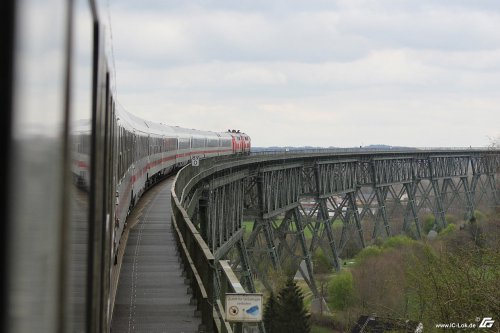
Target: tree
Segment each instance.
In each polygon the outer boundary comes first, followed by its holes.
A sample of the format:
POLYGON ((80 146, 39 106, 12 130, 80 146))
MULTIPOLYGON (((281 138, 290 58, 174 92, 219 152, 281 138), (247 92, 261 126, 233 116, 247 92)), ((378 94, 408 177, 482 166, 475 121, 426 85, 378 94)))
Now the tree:
POLYGON ((496 136, 498 137, 488 137, 489 141, 490 141, 490 145, 488 145, 492 148, 499 148, 500 146, 500 135, 496 136))
POLYGON ((475 318, 484 314, 493 314, 500 313, 500 306, 498 285, 500 285, 499 254, 488 249, 479 252, 470 246, 465 246, 466 248, 456 254, 447 250, 437 253, 428 247, 420 259, 420 263, 414 266, 410 273, 410 287, 418 300, 418 318, 424 322, 424 326, 430 327, 434 324, 440 322, 474 322, 475 318))
POLYGON ((311 328, 310 321, 310 317, 305 308, 304 305, 302 292, 291 277, 287 282, 285 286, 280 292, 278 298, 279 303, 278 322, 279 328, 276 332, 283 333, 309 333, 311 328))
POLYGON ((263 320, 267 333, 309 333, 311 328, 310 317, 305 308, 304 305, 302 292, 293 279, 288 279, 287 283, 281 290, 276 300, 272 292, 265 307, 263 320))
POLYGON ((398 238, 385 243, 386 248, 377 250, 375 249, 365 251, 356 265, 351 270, 353 281, 354 296, 351 299, 352 304, 364 314, 376 313, 378 315, 400 318, 405 316, 406 309, 404 293, 405 285, 405 264, 408 254, 412 252, 413 245, 406 245, 411 243, 404 238, 398 238))
POLYGON ((318 248, 314 253, 313 257, 314 273, 317 274, 324 274, 329 273, 332 269, 332 263, 327 256, 326 256, 321 248, 318 248))
POLYGON ((354 295, 354 288, 353 277, 350 271, 343 270, 338 274, 333 277, 330 283, 329 292, 329 305, 334 309, 339 310, 343 310, 352 303, 354 295))
MULTIPOLYGON (((500 249, 500 215, 482 223, 474 221, 461 230, 456 230, 441 236, 438 242, 426 246, 420 254, 415 254, 412 264, 408 272, 409 292, 415 301, 416 309, 415 318, 424 323, 424 327, 433 327, 436 323, 459 322, 474 322, 477 317, 500 313, 500 249)), ((494 329, 499 329, 496 322, 494 329)))
POLYGON ((427 235, 435 226, 435 218, 433 215, 429 214, 425 216, 423 224, 423 229, 425 234, 427 235))
POLYGON ((268 300, 267 301, 264 311, 263 318, 263 322, 267 333, 276 332, 277 330, 277 323, 276 319, 278 318, 279 305, 277 301, 277 299, 273 292, 271 292, 271 294, 268 300))

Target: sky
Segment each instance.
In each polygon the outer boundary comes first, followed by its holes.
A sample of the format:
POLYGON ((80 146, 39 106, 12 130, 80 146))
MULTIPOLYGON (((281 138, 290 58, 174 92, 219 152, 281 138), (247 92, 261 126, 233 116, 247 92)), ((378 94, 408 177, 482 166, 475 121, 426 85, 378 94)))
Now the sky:
POLYGON ((109 0, 107 22, 112 42, 111 64, 115 69, 117 100, 126 110, 144 119, 195 129, 217 131, 240 129, 251 136, 253 146, 290 146, 349 147, 374 144, 423 147, 476 147, 490 145, 491 139, 500 135, 500 1, 430 0, 281 0, 207 0, 203 1, 149 0, 109 0))

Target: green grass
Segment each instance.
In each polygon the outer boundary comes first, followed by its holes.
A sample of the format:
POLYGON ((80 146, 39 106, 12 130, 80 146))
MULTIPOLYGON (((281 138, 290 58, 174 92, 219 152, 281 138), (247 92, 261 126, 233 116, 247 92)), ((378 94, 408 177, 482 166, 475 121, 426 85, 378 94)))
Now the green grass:
POLYGON ((335 332, 331 329, 330 329, 315 325, 313 325, 311 329, 311 333, 328 333, 335 332))
POLYGON ((254 223, 254 221, 243 221, 242 223, 243 227, 244 225, 245 231, 246 232, 250 233, 252 231, 254 223))

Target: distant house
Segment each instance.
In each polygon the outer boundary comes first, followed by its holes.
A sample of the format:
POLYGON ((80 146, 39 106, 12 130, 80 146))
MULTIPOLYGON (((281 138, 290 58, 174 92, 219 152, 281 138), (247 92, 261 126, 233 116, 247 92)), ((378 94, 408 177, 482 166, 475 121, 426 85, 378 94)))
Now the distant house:
POLYGON ((354 327, 352 328, 351 333, 380 333, 387 332, 410 333, 423 333, 423 324, 418 322, 406 320, 398 319, 387 318, 383 318, 375 316, 371 316, 361 315, 358 320, 354 327))

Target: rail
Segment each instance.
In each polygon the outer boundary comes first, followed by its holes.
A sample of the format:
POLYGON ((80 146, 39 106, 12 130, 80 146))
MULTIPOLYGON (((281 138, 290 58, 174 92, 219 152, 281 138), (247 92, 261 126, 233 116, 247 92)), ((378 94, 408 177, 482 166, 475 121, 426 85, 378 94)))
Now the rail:
POLYGON ((355 154, 364 153, 379 153, 410 152, 414 153, 419 151, 426 152, 432 151, 439 152, 443 152, 448 151, 452 152, 461 151, 500 151, 500 148, 491 146, 489 147, 394 147, 391 146, 387 147, 364 147, 356 148, 358 147, 344 148, 294 148, 290 147, 278 148, 253 148, 250 154, 251 156, 274 155, 278 155, 285 154, 283 155, 306 154, 324 154, 351 153, 355 154))

